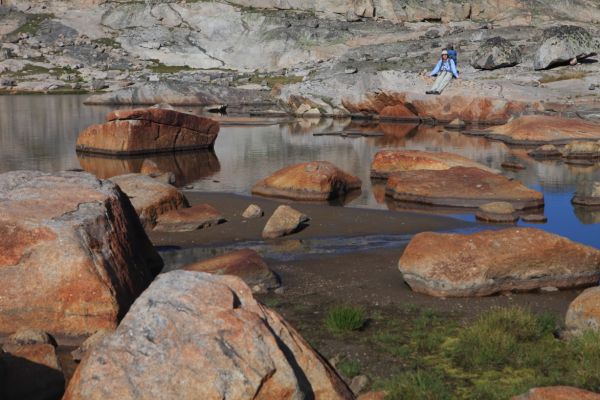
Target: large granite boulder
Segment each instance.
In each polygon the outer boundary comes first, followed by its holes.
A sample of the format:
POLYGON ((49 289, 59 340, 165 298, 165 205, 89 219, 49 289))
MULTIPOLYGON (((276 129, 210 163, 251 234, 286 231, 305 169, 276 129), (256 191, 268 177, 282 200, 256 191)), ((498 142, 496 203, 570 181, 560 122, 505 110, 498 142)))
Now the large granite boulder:
POLYGON ((581 206, 585 206, 600 207, 600 182, 595 182, 590 185, 585 187, 581 190, 577 191, 572 200, 573 204, 581 206))
POLYGON ((403 171, 424 170, 446 170, 458 166, 479 168, 494 173, 498 173, 498 171, 469 159, 456 154, 444 152, 432 152, 413 150, 383 150, 376 153, 371 165, 371 177, 379 179, 387 179, 390 174, 403 171))
POLYGON ((485 136, 511 144, 533 145, 556 144, 565 144, 577 140, 596 140, 600 139, 600 124, 593 123, 582 119, 572 119, 553 116, 537 115, 524 115, 513 120, 507 124, 490 128, 479 133, 485 136))
POLYGON ((344 195, 349 192, 361 188, 361 180, 341 170, 329 162, 325 161, 310 162, 297 164, 282 169, 255 184, 252 190, 253 194, 272 197, 277 197, 298 200, 325 201, 331 200, 344 195))
POLYGON ((573 300, 569 306, 566 316, 565 323, 567 329, 576 332, 581 332, 589 329, 600 330, 600 287, 597 286, 586 290, 573 300))
POLYGON ((494 37, 485 41, 481 47, 479 47, 473 56, 471 64, 474 68, 488 70, 515 66, 521 62, 521 54, 518 48, 514 46, 511 42, 501 37, 494 37))
POLYGON ((539 70, 551 68, 556 66, 568 64, 573 59, 581 60, 597 54, 598 48, 598 43, 586 29, 576 26, 563 25, 551 27, 544 30, 541 44, 534 56, 534 69, 539 70))
POLYGON ((171 399, 299 399, 303 398, 326 399, 353 399, 351 392, 334 371, 306 342, 302 337, 277 314, 254 300, 248 287, 240 278, 185 271, 173 271, 159 276, 136 301, 115 332, 107 337, 83 358, 68 387, 63 400, 119 398, 123 400, 152 398, 171 399))
POLYGON ((189 203, 183 194, 177 190, 174 186, 164 183, 142 174, 127 174, 113 177, 110 180, 119 186, 122 191, 127 195, 136 211, 143 226, 147 229, 153 228, 157 223, 159 216, 173 210, 176 210, 180 208, 189 207, 189 203))
POLYGON ((55 174, 27 171, 17 171, 0 175, 0 282, 2 286, 0 300, 0 332, 13 332, 22 327, 36 328, 61 336, 88 335, 100 329, 115 327, 133 301, 147 286, 164 265, 146 235, 127 197, 111 182, 99 180, 87 173, 65 172, 55 174))
POLYGON ((399 268, 411 289, 434 296, 445 297, 484 296, 504 291, 527 291, 549 286, 565 288, 596 284, 600 276, 600 250, 579 244, 562 237, 537 229, 516 227, 493 231, 485 231, 469 234, 438 233, 426 232, 415 235, 405 250, 399 261, 399 268))
POLYGON ((267 290, 274 289, 280 286, 279 279, 262 258, 256 251, 249 249, 242 249, 236 251, 230 252, 220 256, 196 262, 183 267, 184 270, 210 273, 220 275, 233 275, 239 277, 255 291, 261 292, 267 290))
POLYGON ((532 388, 525 394, 513 397, 512 400, 600 400, 600 394, 578 388, 565 386, 550 386, 546 387, 532 388))
POLYGON ((396 202, 416 203, 430 206, 476 208, 487 203, 500 201, 510 203, 517 210, 543 207, 544 201, 542 193, 528 188, 519 182, 478 168, 468 167, 454 167, 444 170, 422 170, 398 172, 391 175, 387 181, 386 190, 386 195, 396 202))
POLYGON ((108 114, 106 123, 89 127, 79 134, 76 144, 76 151, 115 155, 129 155, 203 149, 212 149, 219 131, 219 123, 213 120, 168 109, 150 108, 146 109, 123 110, 115 111, 108 114))

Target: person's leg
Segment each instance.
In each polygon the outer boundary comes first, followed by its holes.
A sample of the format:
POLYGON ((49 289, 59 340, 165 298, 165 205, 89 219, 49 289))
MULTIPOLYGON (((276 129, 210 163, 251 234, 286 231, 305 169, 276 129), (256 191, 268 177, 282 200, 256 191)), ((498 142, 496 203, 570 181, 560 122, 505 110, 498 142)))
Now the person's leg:
POLYGON ((430 92, 437 92, 440 85, 441 85, 445 72, 440 72, 442 73, 439 73, 436 79, 436 80, 430 90, 430 92))
POLYGON ((446 71, 445 70, 442 74, 440 83, 436 89, 437 93, 441 93, 448 85, 451 81, 453 77, 451 73, 446 71))

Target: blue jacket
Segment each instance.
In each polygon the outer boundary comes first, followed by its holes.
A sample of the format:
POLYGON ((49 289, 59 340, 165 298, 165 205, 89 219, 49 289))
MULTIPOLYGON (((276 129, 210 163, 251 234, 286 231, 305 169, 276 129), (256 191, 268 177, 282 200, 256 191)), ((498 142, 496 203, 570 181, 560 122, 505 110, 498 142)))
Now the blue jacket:
MULTIPOLYGON (((456 79, 460 76, 459 75, 454 62, 451 58, 448 58, 446 62, 444 63, 446 67, 446 69, 450 71, 456 79)), ((442 69, 442 60, 440 59, 435 67, 430 74, 430 76, 434 76, 439 74, 439 73, 442 69)))

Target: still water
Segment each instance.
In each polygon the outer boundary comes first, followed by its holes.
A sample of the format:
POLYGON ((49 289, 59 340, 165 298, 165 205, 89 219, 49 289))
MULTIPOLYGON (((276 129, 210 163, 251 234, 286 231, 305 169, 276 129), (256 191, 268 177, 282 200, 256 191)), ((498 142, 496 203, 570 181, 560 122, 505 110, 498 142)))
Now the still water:
MULTIPOLYGON (((289 164, 315 160, 327 160, 363 179, 363 188, 361 194, 348 200, 346 206, 384 209, 396 207, 386 203, 382 185, 370 182, 369 171, 372 157, 380 149, 409 149, 453 152, 497 169, 506 161, 519 162, 527 167, 521 171, 502 171, 505 175, 519 180, 529 187, 542 191, 545 195, 547 224, 532 225, 570 238, 600 248, 600 211, 573 207, 570 200, 575 191, 600 179, 600 164, 585 166, 568 165, 558 161, 538 162, 527 156, 527 149, 510 147, 502 143, 430 126, 401 124, 383 124, 325 120, 271 120, 263 125, 223 126, 216 143, 214 152, 207 151, 146 157, 155 161, 163 169, 175 172, 179 184, 200 191, 216 191, 249 194, 252 186, 256 181, 289 164), (359 131, 373 136, 319 136, 320 132, 359 131)), ((83 156, 75 154, 74 145, 78 133, 91 124, 102 122, 110 107, 83 105, 84 96, 0 96, 0 172, 21 169, 35 169, 45 171, 82 168, 102 178, 107 178, 119 174, 139 171, 144 158, 121 159, 83 156)), ((454 214, 458 218, 474 220, 472 214, 454 214)))

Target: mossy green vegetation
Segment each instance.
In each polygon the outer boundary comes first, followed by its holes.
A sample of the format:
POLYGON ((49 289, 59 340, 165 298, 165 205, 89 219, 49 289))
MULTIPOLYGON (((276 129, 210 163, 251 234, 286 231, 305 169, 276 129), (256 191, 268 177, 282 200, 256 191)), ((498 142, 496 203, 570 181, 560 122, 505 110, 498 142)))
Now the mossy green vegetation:
POLYGON ((331 309, 328 313, 325 320, 325 326, 330 332, 339 333, 349 332, 361 329, 364 326, 365 322, 364 314, 362 309, 350 306, 338 306, 331 309))
POLYGON ((171 66, 160 63, 156 64, 158 65, 153 65, 148 68, 154 73, 165 74, 172 74, 184 71, 191 71, 194 69, 186 65, 180 66, 171 66))
POLYGON ((361 367, 359 362, 351 360, 345 360, 347 359, 341 361, 336 365, 336 369, 347 378, 353 378, 361 373, 361 367))
POLYGON ((93 39, 91 42, 98 45, 99 46, 105 46, 113 48, 121 48, 121 44, 113 38, 111 37, 105 37, 103 38, 93 39))
POLYGON ((33 14, 28 17, 26 22, 13 32, 13 34, 17 34, 25 33, 31 35, 35 35, 38 31, 42 23, 46 20, 54 17, 54 14, 33 14))
POLYGON ((544 75, 539 81, 542 84, 560 81, 566 80, 581 79, 585 78, 588 74, 583 71, 566 71, 557 74, 553 73, 544 75))

